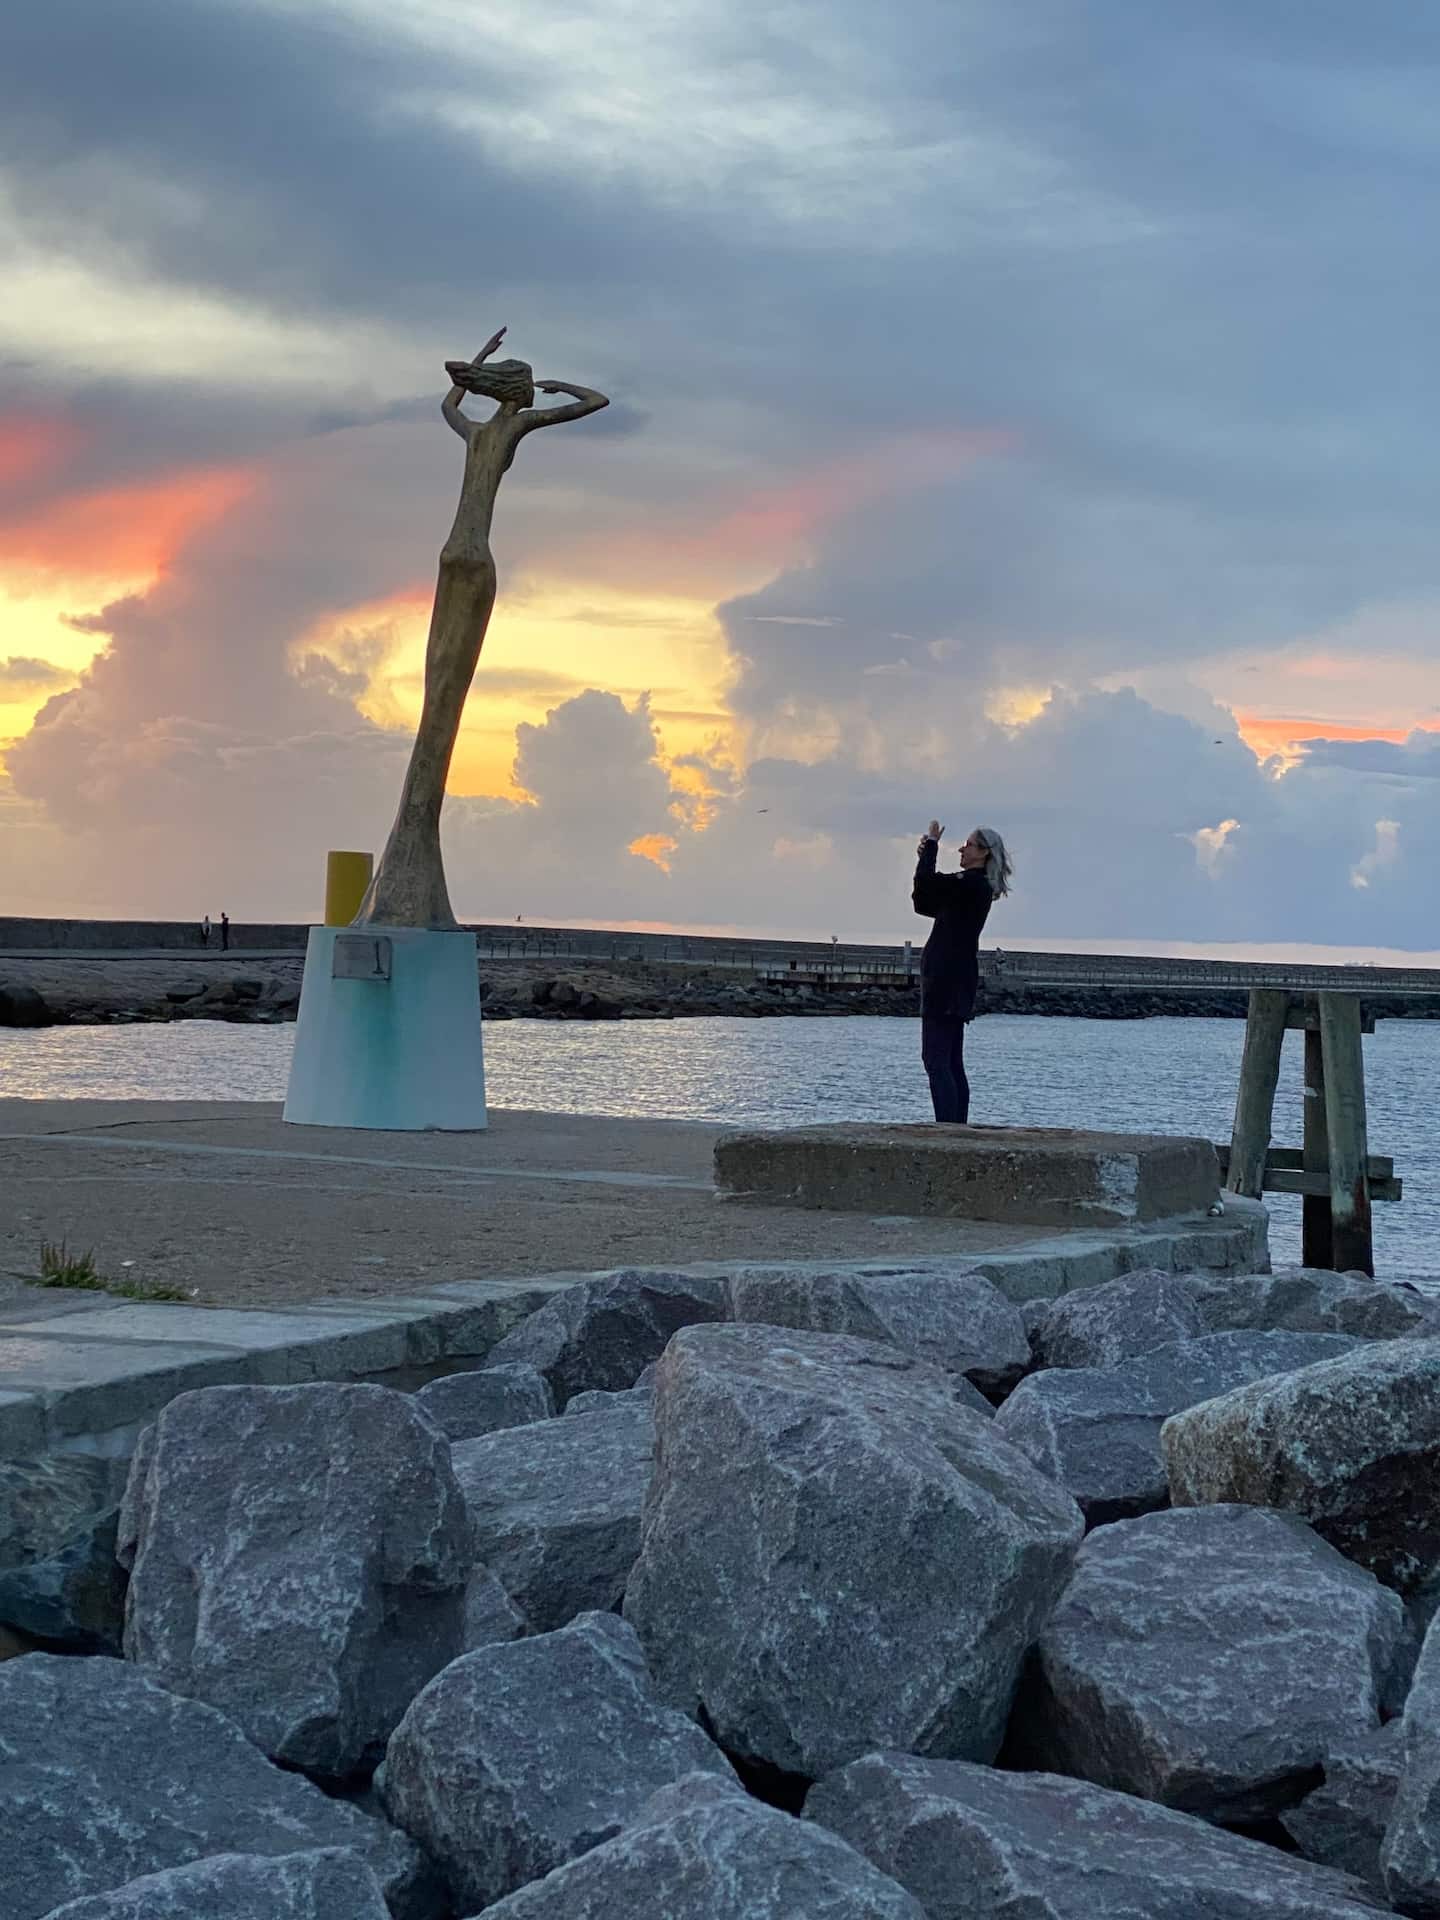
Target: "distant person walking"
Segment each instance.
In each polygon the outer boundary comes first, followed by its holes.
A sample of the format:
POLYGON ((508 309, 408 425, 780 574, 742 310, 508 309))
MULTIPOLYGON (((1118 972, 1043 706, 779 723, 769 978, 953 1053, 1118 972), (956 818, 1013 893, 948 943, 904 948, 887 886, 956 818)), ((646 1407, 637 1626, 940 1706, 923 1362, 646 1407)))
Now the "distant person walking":
POLYGON ((211 922, 209 914, 204 917, 201 926, 201 941, 203 946, 209 948, 211 932, 211 922))
POLYGON ((1011 864, 1002 837, 992 828, 974 828, 961 848, 959 874, 937 873, 937 859, 944 828, 933 819, 918 844, 912 899, 915 911, 935 921, 921 957, 922 1061, 928 1078, 936 1122, 968 1124, 971 1093, 964 1065, 964 1032, 974 1013, 979 981, 978 941, 994 901, 1009 891, 1011 864))
POLYGON ((221 951, 227 951, 229 946, 229 931, 230 925, 227 913, 222 912, 220 921, 221 941, 221 951))

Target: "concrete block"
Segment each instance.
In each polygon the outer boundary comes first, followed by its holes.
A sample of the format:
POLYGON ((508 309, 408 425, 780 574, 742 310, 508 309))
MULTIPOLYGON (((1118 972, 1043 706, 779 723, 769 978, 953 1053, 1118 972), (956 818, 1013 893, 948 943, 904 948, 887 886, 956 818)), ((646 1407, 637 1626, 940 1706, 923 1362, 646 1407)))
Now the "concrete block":
POLYGON ((47 1435, 52 1444, 78 1436, 129 1428, 153 1416, 175 1394, 195 1387, 248 1382, 256 1378, 255 1360, 247 1351, 203 1344, 121 1342, 97 1339, 75 1340, 67 1330, 74 1322, 61 1322, 66 1331, 11 1333, 0 1339, 0 1388, 35 1395, 44 1406, 47 1435))
POLYGON ((186 1350, 231 1349, 246 1367, 244 1378, 257 1384, 280 1385, 370 1373, 404 1365, 412 1358, 410 1333, 415 1312, 383 1303, 389 1309, 378 1316, 357 1310, 344 1314, 306 1308, 231 1309, 155 1303, 133 1303, 96 1309, 92 1314, 71 1316, 64 1324, 64 1337, 129 1345, 139 1342, 142 1363, 147 1348, 162 1345, 186 1350))
POLYGON ((880 1215, 941 1216, 1062 1228, 1123 1226, 1205 1212, 1219 1197, 1219 1167, 1212 1144, 1202 1139, 1064 1130, 846 1124, 763 1133, 722 1135, 715 1148, 715 1180, 722 1195, 759 1202, 880 1215))

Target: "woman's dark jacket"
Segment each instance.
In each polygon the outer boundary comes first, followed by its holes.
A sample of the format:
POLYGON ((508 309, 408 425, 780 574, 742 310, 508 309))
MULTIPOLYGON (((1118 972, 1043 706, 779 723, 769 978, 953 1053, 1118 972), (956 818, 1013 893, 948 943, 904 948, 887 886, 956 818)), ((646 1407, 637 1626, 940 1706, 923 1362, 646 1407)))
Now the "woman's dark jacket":
POLYGON ((916 913, 933 918, 935 924, 924 948, 921 961, 921 1017, 972 1019, 979 981, 978 942, 994 899, 983 870, 974 869, 956 874, 937 874, 938 843, 927 840, 920 851, 911 896, 916 913))

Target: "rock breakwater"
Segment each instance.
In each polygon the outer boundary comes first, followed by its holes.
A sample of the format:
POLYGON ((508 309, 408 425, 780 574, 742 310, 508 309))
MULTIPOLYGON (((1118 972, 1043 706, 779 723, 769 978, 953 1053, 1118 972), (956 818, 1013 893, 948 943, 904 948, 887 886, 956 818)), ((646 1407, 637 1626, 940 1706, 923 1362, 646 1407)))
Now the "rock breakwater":
MULTIPOLYGON (((486 1019, 627 1020, 715 1017, 919 1016, 918 983, 791 982, 733 971, 623 962, 489 960, 479 962, 482 1009, 486 1019)), ((153 1023, 198 1019, 272 1025, 296 1018, 303 972, 302 955, 182 954, 108 958, 60 953, 44 956, 0 957, 0 1027, 153 1023)), ((1245 991, 1183 991, 1093 986, 1037 987, 982 982, 979 1012, 1130 1020, 1157 1017, 1245 1018, 1245 991)), ((1440 1018, 1440 996, 1392 996, 1386 1006, 1389 1018, 1440 1018)))
MULTIPOLYGON (((850 1294, 845 1269, 736 1266, 701 1278, 651 1269, 591 1275, 547 1301, 490 1352, 461 1411, 488 1431, 452 1444, 426 1397, 375 1385, 211 1386, 175 1397, 140 1436, 119 1515, 107 1656, 53 1630, 45 1648, 0 1661, 0 1876, 9 1920, 607 1920, 1013 1920, 1023 1909, 1062 1920, 1347 1920, 1440 1912, 1440 1626, 1433 1625, 1439 1504, 1433 1315, 1413 1287, 1331 1274, 1133 1274, 1092 1290, 1083 1316, 1062 1301, 1024 1320, 972 1265, 876 1269, 850 1294), (1147 1359, 1173 1384, 1158 1506, 1118 1521, 1083 1513, 1067 1463, 1039 1459, 1005 1432, 1016 1400, 1056 1374, 1121 1434, 1107 1382, 1147 1359), (1215 1340, 1289 1341, 1262 1382, 1229 1390, 1193 1359, 1215 1340), (1403 1481, 1380 1542, 1336 1519, 1328 1490, 1403 1481), (1257 1435, 1305 1474, 1255 1471, 1257 1435), (1313 1361, 1305 1340, 1346 1344, 1340 1356, 1313 1361), (1405 1391, 1355 1394, 1382 1376, 1405 1391), (1162 1283, 1163 1311, 1134 1311, 1162 1283)), ((113 1472, 60 1476, 39 1460, 7 1468, 0 1565, 25 1572, 65 1537, 115 1521, 113 1472)))

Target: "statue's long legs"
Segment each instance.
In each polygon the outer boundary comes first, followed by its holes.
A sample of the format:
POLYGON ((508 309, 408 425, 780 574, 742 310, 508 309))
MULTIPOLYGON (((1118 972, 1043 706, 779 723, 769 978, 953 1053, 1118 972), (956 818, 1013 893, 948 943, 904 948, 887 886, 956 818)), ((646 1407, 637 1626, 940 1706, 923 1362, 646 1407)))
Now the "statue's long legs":
POLYGON ((356 924, 455 927, 441 856, 439 827, 449 770, 465 705, 496 596, 494 561, 442 559, 427 644, 423 709, 394 824, 356 924))

